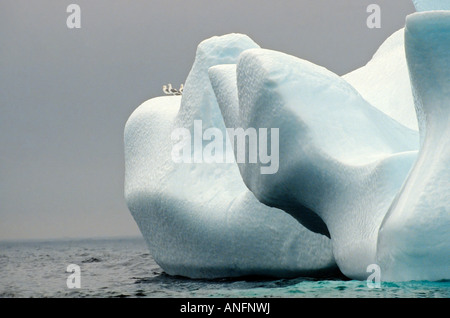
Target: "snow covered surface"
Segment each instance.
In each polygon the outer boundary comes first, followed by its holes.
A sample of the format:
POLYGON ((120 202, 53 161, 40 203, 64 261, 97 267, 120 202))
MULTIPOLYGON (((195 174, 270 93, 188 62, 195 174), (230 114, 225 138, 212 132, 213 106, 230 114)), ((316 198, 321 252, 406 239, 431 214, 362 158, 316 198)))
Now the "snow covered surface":
MULTIPOLYGON (((169 274, 203 278, 255 275, 285 276, 326 274, 335 271, 336 263, 343 274, 354 279, 367 279, 367 265, 380 264, 382 280, 437 280, 450 278, 450 138, 450 70, 450 12, 440 11, 417 13, 408 17, 406 28, 394 33, 382 46, 366 66, 342 77, 308 61, 276 51, 263 49, 246 36, 234 34, 208 39, 199 45, 193 67, 187 79, 183 95, 154 98, 140 105, 130 117, 125 128, 125 194, 128 205, 156 261, 169 274), (188 133, 196 134, 195 120, 202 120, 203 129, 214 128, 226 135, 226 128, 279 128, 279 170, 272 174, 260 174, 262 163, 175 163, 172 157, 173 131, 184 127, 188 133)), ((414 2, 418 9, 445 8, 447 1, 414 2)), ((236 156, 236 149, 228 149, 224 156, 236 156)), ((206 146, 204 139, 198 147, 206 146)))

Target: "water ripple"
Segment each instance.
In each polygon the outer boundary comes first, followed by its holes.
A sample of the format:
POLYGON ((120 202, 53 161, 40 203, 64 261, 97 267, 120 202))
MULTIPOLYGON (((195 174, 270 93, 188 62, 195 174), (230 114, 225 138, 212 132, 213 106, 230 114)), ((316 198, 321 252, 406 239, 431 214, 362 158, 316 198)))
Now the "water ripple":
POLYGON ((3 266, 0 272, 0 298, 33 297, 57 297, 61 298, 86 297, 98 298, 187 297, 281 297, 289 298, 316 297, 338 298, 343 297, 372 298, 376 297, 397 298, 450 298, 450 279, 436 282, 419 281, 396 283, 382 283, 380 288, 371 289, 367 287, 365 282, 350 280, 341 277, 315 278, 271 279, 259 277, 248 277, 229 279, 218 279, 212 280, 190 279, 168 275, 154 262, 142 238, 135 239, 87 240, 36 242, 0 242, 0 261, 3 266), (65 272, 67 267, 71 263, 80 265, 81 273, 81 289, 69 289, 66 284, 69 273, 65 272))

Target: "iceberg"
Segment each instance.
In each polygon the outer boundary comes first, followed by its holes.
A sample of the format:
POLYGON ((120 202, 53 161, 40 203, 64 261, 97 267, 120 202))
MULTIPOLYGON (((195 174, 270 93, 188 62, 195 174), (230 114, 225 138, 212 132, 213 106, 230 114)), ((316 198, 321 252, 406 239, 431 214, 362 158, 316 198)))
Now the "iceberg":
POLYGON ((243 183, 236 163, 175 163, 172 157, 173 142, 171 138, 173 131, 181 127, 193 132, 195 128, 194 119, 201 120, 204 128, 215 127, 225 133, 225 126, 208 75, 208 69, 217 64, 236 63, 238 55, 245 49, 258 47, 248 36, 237 34, 207 39, 199 45, 193 67, 186 81, 183 96, 170 96, 154 98, 144 103, 135 110, 126 123, 124 140, 126 165, 125 176, 125 195, 128 206, 145 239, 154 259, 167 273, 195 278, 209 278, 260 275, 279 277, 288 277, 306 275, 328 275, 337 271, 329 239, 323 235, 311 232, 282 210, 269 207, 259 202, 243 183))
POLYGON ((450 167, 450 113, 450 11, 434 10, 447 8, 448 1, 413 1, 420 12, 408 16, 405 27, 388 38, 367 65, 342 77, 308 61, 281 52, 261 48, 244 34, 233 34, 207 39, 200 44, 181 96, 157 97, 145 102, 135 110, 126 123, 124 136, 125 152, 125 197, 130 211, 140 229, 155 260, 167 273, 195 278, 208 278, 259 275, 279 277, 331 275, 338 270, 351 279, 367 280, 369 266, 379 264, 383 281, 450 279, 450 167), (267 165, 267 160, 250 160, 255 146, 278 158, 276 169, 267 165), (232 129, 243 131, 242 143, 236 146, 232 129), (256 146, 250 133, 254 131, 258 142, 256 146))

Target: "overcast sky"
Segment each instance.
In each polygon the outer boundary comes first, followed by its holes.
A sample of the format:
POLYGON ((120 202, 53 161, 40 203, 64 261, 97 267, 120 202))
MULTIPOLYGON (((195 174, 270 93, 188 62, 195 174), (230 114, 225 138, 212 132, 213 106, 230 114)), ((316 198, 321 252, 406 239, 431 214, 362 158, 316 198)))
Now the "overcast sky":
POLYGON ((405 16, 415 11, 410 0, 179 0, 166 1, 156 0, 139 1, 113 0, 65 1, 43 0, 1 0, 0 8, 0 239, 59 238, 141 235, 126 206, 123 195, 124 170, 123 147, 123 131, 125 123, 132 111, 147 99, 161 95, 161 86, 169 82, 176 86, 184 82, 193 63, 196 46, 203 40, 212 36, 235 32, 247 34, 262 47, 281 51, 312 61, 342 75, 367 63, 378 47, 390 34, 404 26, 405 16), (369 29, 366 24, 368 6, 371 2, 381 6, 381 29, 369 29), (77 3, 81 9, 81 29, 67 29, 67 5, 77 3))

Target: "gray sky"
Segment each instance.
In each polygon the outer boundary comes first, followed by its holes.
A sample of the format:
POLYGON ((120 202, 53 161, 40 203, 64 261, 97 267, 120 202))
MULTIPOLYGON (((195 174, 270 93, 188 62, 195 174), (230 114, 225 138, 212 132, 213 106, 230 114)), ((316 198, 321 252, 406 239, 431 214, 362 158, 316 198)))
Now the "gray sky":
POLYGON ((80 0, 61 1, 47 0, 1 0, 0 5, 0 239, 57 238, 140 235, 123 198, 124 167, 123 150, 123 131, 125 123, 132 111, 147 99, 162 95, 161 85, 171 82, 175 86, 183 83, 192 65, 197 44, 208 37, 234 32, 247 34, 262 47, 281 51, 312 61, 342 75, 367 63, 380 44, 391 34, 403 26, 406 15, 415 12, 411 0, 174 0, 170 1, 80 0), (366 7, 373 2, 381 6, 381 29, 368 29, 366 7), (81 29, 68 29, 66 8, 71 2, 81 6, 81 29))

